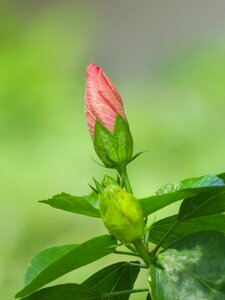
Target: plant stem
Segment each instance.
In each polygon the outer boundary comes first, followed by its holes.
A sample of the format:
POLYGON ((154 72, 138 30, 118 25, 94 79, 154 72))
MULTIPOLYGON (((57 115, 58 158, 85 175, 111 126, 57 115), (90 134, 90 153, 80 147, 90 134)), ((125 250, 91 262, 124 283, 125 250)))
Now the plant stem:
POLYGON ((129 262, 129 265, 134 266, 141 268, 147 269, 147 266, 144 264, 137 263, 131 262, 129 262))
POLYGON ((123 251, 115 250, 114 251, 115 254, 119 254, 128 255, 135 256, 139 257, 140 256, 136 253, 123 251))
POLYGON ((179 223, 179 221, 177 221, 177 222, 173 224, 173 225, 169 230, 163 237, 152 251, 153 252, 151 252, 154 256, 156 253, 159 249, 163 243, 172 232, 179 223))
POLYGON ((133 293, 136 293, 149 291, 149 290, 145 288, 146 289, 140 289, 126 290, 115 292, 109 293, 105 293, 102 297, 103 299, 106 298, 116 297, 121 295, 125 295, 133 293))
POLYGON ((133 241, 133 244, 137 250, 140 255, 140 256, 143 260, 145 263, 147 267, 149 267, 152 261, 153 257, 148 251, 148 250, 145 245, 144 245, 140 239, 133 241))
POLYGON ((127 172, 127 170, 126 166, 122 166, 120 170, 119 169, 119 174, 121 175, 123 183, 124 183, 125 188, 127 192, 133 194, 133 193, 129 179, 127 172))
MULTIPOLYGON (((153 256, 151 253, 149 253, 148 249, 141 240, 142 239, 138 239, 132 242, 134 246, 145 263, 148 268, 152 262, 153 256)), ((122 166, 118 171, 122 179, 122 181, 124 185, 127 192, 133 194, 129 179, 127 172, 126 166, 122 166)))

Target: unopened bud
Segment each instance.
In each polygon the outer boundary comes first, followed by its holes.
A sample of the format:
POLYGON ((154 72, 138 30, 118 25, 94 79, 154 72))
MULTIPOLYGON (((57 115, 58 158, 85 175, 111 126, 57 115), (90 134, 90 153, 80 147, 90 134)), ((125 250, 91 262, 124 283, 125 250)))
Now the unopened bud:
POLYGON ((86 93, 85 100, 85 107, 87 124, 93 141, 95 150, 100 159, 107 168, 117 168, 128 163, 132 160, 133 150, 133 141, 125 114, 122 100, 118 92, 113 84, 110 80, 104 73, 101 68, 93 64, 90 64, 87 69, 86 93))
POLYGON ((122 242, 127 243, 133 242, 135 240, 139 239, 143 236, 144 228, 144 220, 142 210, 140 205, 137 199, 133 195, 126 192, 118 185, 108 185, 99 196, 99 205, 102 218, 105 225, 110 233, 116 238, 122 242))

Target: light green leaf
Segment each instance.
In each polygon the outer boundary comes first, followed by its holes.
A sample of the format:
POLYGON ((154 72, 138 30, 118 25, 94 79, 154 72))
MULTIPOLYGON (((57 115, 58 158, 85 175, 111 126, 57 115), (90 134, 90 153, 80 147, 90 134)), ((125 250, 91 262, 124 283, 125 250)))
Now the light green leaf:
POLYGON ((177 201, 195 196, 211 190, 215 190, 224 186, 225 188, 225 185, 222 179, 216 176, 210 175, 200 177, 196 178, 192 178, 184 180, 177 184, 173 185, 174 184, 169 184, 159 189, 155 195, 145 198, 139 200, 142 207, 143 213, 145 217, 152 213, 164 207, 177 201))
POLYGON ((159 253, 156 263, 150 266, 150 284, 153 300, 182 300, 186 299, 199 300, 203 299, 218 300, 224 299, 225 291, 225 235, 217 232, 202 232, 187 236, 177 241, 169 247, 159 253))
POLYGON ((53 207, 59 209, 70 212, 74 213, 93 217, 100 218, 100 214, 98 208, 97 210, 98 202, 98 198, 97 193, 93 192, 89 195, 85 196, 82 197, 69 195, 70 194, 63 193, 53 196, 51 199, 39 201, 39 202, 48 204, 53 207))
POLYGON ((112 236, 108 235, 104 235, 99 237, 94 238, 79 245, 69 245, 49 248, 41 252, 34 257, 30 263, 26 275, 25 286, 15 297, 23 297, 33 292, 42 287, 48 283, 61 276, 71 271, 88 264, 101 258, 113 252, 117 246, 117 242, 112 236))

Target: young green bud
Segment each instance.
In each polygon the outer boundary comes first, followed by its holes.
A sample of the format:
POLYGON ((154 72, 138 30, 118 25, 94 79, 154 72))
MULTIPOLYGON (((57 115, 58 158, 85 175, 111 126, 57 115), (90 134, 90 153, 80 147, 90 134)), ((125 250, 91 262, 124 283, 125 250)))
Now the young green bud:
POLYGON ((111 184, 106 187, 103 192, 99 194, 99 206, 101 215, 104 223, 110 233, 116 238, 122 242, 126 243, 130 243, 138 239, 142 238, 144 231, 144 220, 142 210, 140 205, 137 199, 133 195, 128 193, 123 190, 120 186, 111 184))
POLYGON ((90 133, 93 140, 95 150, 100 159, 107 168, 117 168, 126 165, 132 160, 133 150, 133 141, 125 114, 122 100, 118 92, 113 84, 107 76, 103 73, 101 68, 93 64, 90 64, 87 69, 86 93, 85 102, 85 109, 87 122, 90 133))

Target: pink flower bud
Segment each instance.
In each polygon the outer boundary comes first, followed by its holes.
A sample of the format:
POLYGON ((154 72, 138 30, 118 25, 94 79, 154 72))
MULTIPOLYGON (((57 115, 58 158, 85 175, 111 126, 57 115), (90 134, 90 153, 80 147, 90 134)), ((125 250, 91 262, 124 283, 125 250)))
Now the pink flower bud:
POLYGON ((114 85, 109 79, 102 71, 102 69, 94 64, 90 64, 87 68, 86 86, 85 107, 86 118, 89 130, 92 138, 94 137, 94 131, 96 120, 100 121, 110 132, 113 132, 115 120, 118 113, 126 120, 122 100, 114 85))

